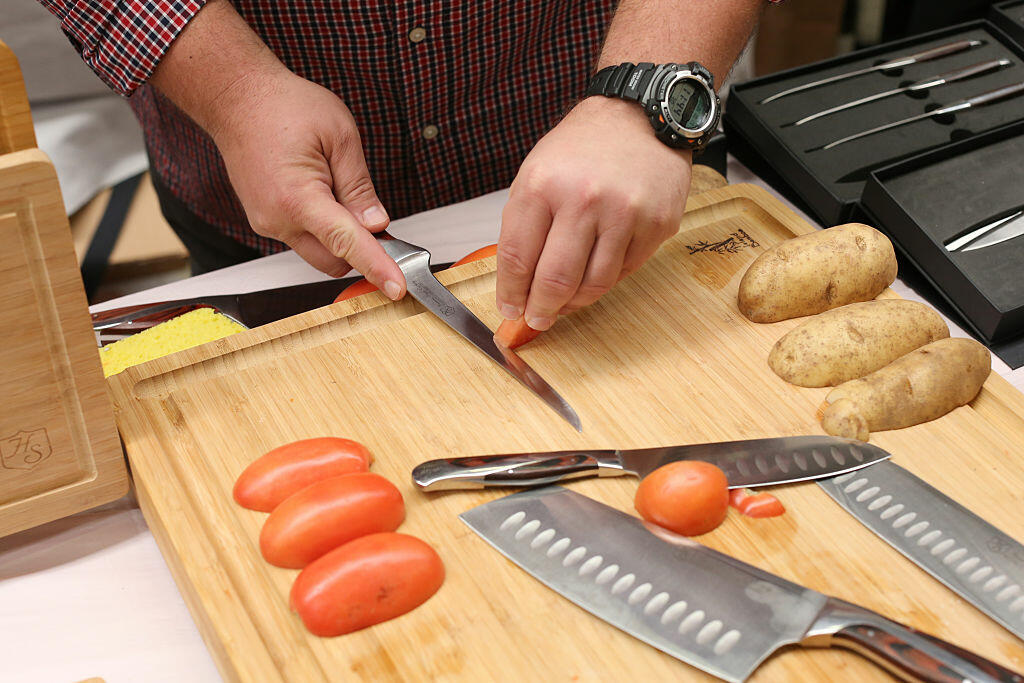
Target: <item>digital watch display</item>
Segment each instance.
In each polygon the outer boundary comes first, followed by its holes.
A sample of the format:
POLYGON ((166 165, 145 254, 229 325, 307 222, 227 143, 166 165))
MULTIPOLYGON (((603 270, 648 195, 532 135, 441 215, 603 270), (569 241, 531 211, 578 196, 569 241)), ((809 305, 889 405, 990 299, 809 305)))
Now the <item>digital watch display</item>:
POLYGON ((638 64, 626 63, 602 69, 592 80, 587 90, 587 95, 600 95, 636 101, 644 107, 658 138, 670 146, 677 148, 700 149, 715 132, 720 118, 720 103, 713 87, 713 78, 709 71, 696 61, 684 65, 643 63, 638 64))

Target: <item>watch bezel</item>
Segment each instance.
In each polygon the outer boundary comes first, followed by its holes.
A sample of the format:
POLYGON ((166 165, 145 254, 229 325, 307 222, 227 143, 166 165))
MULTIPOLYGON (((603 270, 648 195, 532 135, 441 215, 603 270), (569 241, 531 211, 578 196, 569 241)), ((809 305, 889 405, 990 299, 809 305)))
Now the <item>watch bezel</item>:
POLYGON ((683 69, 673 73, 671 79, 667 79, 658 87, 659 113, 666 125, 672 132, 680 135, 690 140, 698 140, 704 136, 717 124, 720 104, 717 95, 703 77, 687 69, 683 69), (672 118, 668 105, 668 96, 673 86, 680 81, 687 79, 695 81, 706 90, 710 104, 706 122, 702 127, 694 129, 687 128, 672 118))

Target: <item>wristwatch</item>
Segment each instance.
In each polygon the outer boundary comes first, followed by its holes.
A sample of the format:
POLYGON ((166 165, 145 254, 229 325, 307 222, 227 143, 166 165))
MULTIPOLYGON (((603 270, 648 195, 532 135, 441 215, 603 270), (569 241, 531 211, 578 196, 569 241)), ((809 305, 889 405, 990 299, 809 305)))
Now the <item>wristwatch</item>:
POLYGON ((720 118, 721 105, 713 86, 713 76, 707 68, 695 61, 682 65, 673 63, 658 65, 651 63, 625 63, 604 68, 592 78, 586 92, 586 96, 599 95, 634 101, 644 107, 658 139, 673 148, 696 149, 703 147, 715 132, 720 118))

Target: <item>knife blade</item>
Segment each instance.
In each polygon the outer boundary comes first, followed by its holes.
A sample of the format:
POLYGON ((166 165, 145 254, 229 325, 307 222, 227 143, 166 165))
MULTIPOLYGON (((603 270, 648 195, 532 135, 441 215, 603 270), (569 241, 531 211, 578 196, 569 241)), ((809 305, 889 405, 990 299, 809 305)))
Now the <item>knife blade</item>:
MULTIPOLYGON (((356 275, 340 278, 280 287, 250 292, 218 295, 204 295, 196 297, 115 308, 91 314, 94 331, 103 335, 101 345, 138 332, 197 308, 213 308, 246 327, 253 328, 331 304, 339 293, 363 277, 356 275)), ((443 263, 430 266, 434 272, 451 267, 453 263, 443 263)))
POLYGON ((1024 546, 983 519, 897 464, 888 461, 871 470, 846 474, 818 482, 824 491, 859 521, 909 559, 1019 638, 1024 639, 1024 546))
POLYGON ((991 72, 1012 64, 1011 60, 1003 58, 979 63, 913 82, 905 86, 880 92, 851 101, 808 115, 791 123, 783 124, 781 127, 800 126, 817 119, 842 111, 905 92, 914 92, 928 89, 991 72))
POLYGON ((384 231, 374 234, 387 254, 396 262, 406 278, 408 293, 497 364, 529 389, 578 431, 582 431, 580 420, 573 408, 539 375, 511 349, 495 343, 492 331, 435 278, 429 267, 430 254, 426 249, 394 238, 384 231))
POLYGON ((1011 214, 989 222, 946 244, 945 248, 951 252, 961 251, 966 252, 994 245, 1014 238, 1024 233, 1024 210, 1017 210, 1011 214))
POLYGON ((425 491, 511 486, 538 486, 580 477, 630 475, 642 478, 662 465, 679 460, 699 460, 713 464, 723 470, 731 488, 750 487, 781 484, 837 475, 842 472, 853 471, 891 457, 885 450, 866 442, 829 436, 797 436, 652 448, 556 451, 543 453, 522 453, 432 460, 417 465, 412 472, 413 484, 425 491))
POLYGON ((943 641, 908 628, 867 609, 811 590, 561 487, 553 486, 513 494, 461 513, 460 519, 492 546, 544 584, 591 613, 657 649, 727 681, 743 682, 773 651, 790 644, 818 647, 840 646, 866 654, 901 677, 933 681, 1020 681, 1024 678, 996 664, 943 641))
POLYGON ((1024 93, 1024 81, 991 90, 972 97, 957 101, 917 115, 891 122, 838 139, 823 145, 806 150, 808 152, 831 149, 845 143, 900 126, 941 115, 969 109, 975 107, 984 105, 1024 93))
POLYGON ((932 48, 913 54, 895 58, 876 65, 840 74, 790 88, 760 100, 759 104, 764 104, 792 94, 831 83, 878 71, 899 68, 913 64, 957 53, 984 44, 982 40, 960 40, 932 48))

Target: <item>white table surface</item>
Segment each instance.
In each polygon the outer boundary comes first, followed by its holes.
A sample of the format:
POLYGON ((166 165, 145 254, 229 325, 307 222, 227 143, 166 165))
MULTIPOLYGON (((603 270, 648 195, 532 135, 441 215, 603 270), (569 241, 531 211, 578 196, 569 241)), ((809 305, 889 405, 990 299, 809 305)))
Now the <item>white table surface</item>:
MULTIPOLYGON (((98 675, 111 683, 145 681, 217 681, 220 677, 131 494, 115 503, 0 540, 0 680, 71 682, 98 675)), ((501 210, 508 192, 502 191, 393 222, 392 234, 430 249, 437 262, 451 261, 497 239, 501 210)), ((130 304, 209 294, 248 291, 326 279, 291 252, 287 252, 128 296, 93 307, 93 311, 130 304)), ((729 161, 729 182, 753 182, 779 196, 734 159, 729 161)), ((998 358, 993 358, 993 369, 1024 390, 1024 369, 1013 372, 998 358)), ((924 300, 899 280, 892 288, 904 298, 924 300)), ((952 336, 968 336, 957 325, 950 324, 952 336)))

